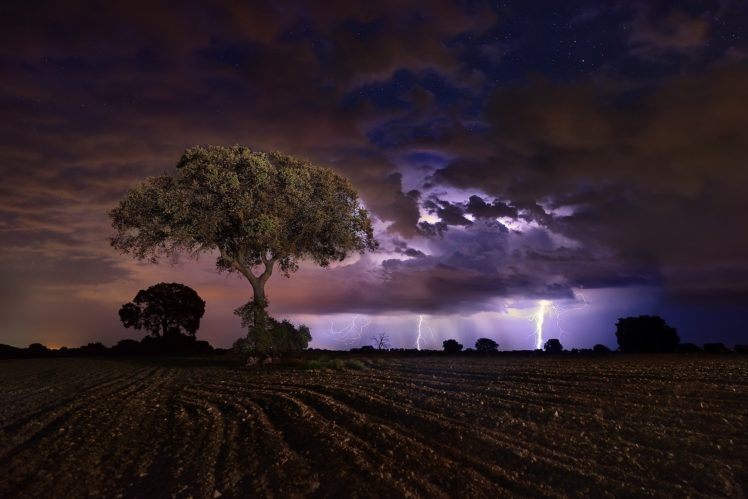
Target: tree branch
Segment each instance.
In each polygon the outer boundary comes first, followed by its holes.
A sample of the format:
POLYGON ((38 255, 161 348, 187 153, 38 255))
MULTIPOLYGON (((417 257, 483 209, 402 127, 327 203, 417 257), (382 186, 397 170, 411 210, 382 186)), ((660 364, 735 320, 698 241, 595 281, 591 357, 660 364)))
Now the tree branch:
POLYGON ((253 286, 259 283, 258 277, 253 274, 250 269, 248 269, 240 263, 237 259, 230 256, 223 248, 219 247, 221 258, 225 260, 230 263, 232 267, 238 271, 248 279, 253 286))
POLYGON ((264 271, 259 278, 260 282, 264 285, 271 276, 273 272, 273 268, 277 260, 278 259, 274 257, 269 259, 262 253, 261 257, 266 269, 264 271))

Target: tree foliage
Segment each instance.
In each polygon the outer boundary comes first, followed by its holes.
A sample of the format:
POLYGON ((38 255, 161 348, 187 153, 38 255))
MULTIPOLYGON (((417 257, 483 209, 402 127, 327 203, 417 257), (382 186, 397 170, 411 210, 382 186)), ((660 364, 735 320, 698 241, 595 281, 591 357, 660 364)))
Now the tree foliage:
POLYGON ((620 350, 624 352, 670 352, 674 351, 680 340, 676 329, 668 326, 664 319, 658 316, 643 315, 636 317, 619 318, 616 324, 616 335, 620 350))
POLYGON ((443 342, 443 348, 444 352, 449 353, 458 353, 463 350, 463 345, 453 339, 449 339, 444 341, 443 342))
POLYGON ((144 329, 150 332, 154 337, 178 335, 182 332, 194 336, 200 325, 200 321, 205 311, 205 303, 192 288, 178 283, 160 283, 143 290, 139 291, 132 302, 127 303, 122 306, 119 312, 120 319, 126 328, 144 329))
POLYGON ((269 317, 260 325, 249 327, 249 331, 247 336, 236 341, 233 346, 234 350, 240 353, 260 353, 268 355, 293 354, 306 349, 312 338, 309 328, 303 324, 297 328, 287 320, 281 322, 269 317))
POLYGON ((376 248, 372 224, 349 181, 331 170, 284 154, 253 151, 246 147, 197 146, 187 150, 178 163, 176 173, 149 178, 129 191, 110 215, 116 233, 111 242, 114 247, 139 259, 158 261, 159 257, 215 251, 220 254, 216 262, 218 270, 241 273, 252 285, 254 298, 250 305, 257 309, 255 321, 263 320, 266 306, 265 284, 277 267, 286 277, 297 269, 299 260, 308 259, 323 267, 343 259, 351 252, 376 248))
POLYGON ((481 338, 476 341, 475 346, 475 350, 479 352, 485 353, 496 352, 498 351, 498 344, 494 340, 487 338, 481 338))
POLYGON ((605 345, 601 344, 597 344, 593 346, 593 352, 600 354, 609 353, 610 349, 605 345))
POLYGON ((547 353, 555 354, 563 352, 563 347, 559 339, 552 338, 546 341, 544 345, 544 351, 547 353))

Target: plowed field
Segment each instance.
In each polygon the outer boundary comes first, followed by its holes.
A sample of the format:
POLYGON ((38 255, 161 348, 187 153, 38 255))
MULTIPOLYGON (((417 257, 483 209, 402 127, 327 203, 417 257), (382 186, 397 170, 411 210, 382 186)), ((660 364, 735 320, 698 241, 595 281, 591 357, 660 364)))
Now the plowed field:
POLYGON ((284 497, 307 496, 364 497, 631 496, 745 496, 748 492, 748 358, 736 356, 695 356, 633 357, 613 356, 605 358, 457 358, 439 357, 372 359, 363 370, 315 371, 284 368, 239 369, 222 359, 168 360, 39 359, 0 362, 0 497, 284 497))

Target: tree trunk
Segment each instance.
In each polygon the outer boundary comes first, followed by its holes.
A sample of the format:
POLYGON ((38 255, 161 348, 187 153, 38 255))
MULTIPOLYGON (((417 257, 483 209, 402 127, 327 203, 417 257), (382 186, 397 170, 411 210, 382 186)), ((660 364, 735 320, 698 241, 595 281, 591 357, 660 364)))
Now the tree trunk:
POLYGON ((263 280, 259 279, 254 282, 251 282, 253 293, 253 307, 252 305, 253 322, 255 327, 261 327, 265 325, 268 317, 267 310, 268 303, 267 300, 264 287, 265 283, 263 280))
POLYGON ((244 264, 244 260, 231 255, 224 249, 219 247, 221 254, 221 258, 229 262, 231 266, 245 276, 252 286, 253 292, 253 298, 249 317, 245 315, 247 311, 241 314, 244 321, 252 324, 253 327, 260 328, 266 325, 268 316, 267 309, 268 303, 265 292, 265 284, 272 274, 274 265, 278 261, 278 257, 269 257, 265 254, 260 255, 262 263, 264 264, 264 270, 261 275, 256 275, 252 272, 252 268, 244 264))

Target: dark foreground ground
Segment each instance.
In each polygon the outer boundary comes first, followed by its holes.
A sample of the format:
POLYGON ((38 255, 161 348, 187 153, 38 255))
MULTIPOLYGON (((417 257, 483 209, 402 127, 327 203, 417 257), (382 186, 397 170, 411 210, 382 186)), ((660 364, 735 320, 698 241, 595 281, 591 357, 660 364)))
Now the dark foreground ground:
POLYGON ((310 496, 432 497, 561 496, 745 496, 748 492, 748 359, 744 356, 616 356, 605 358, 426 358, 365 360, 365 370, 308 371, 274 367, 266 370, 237 369, 224 359, 156 360, 49 359, 0 362, 0 497, 219 497, 310 496))

